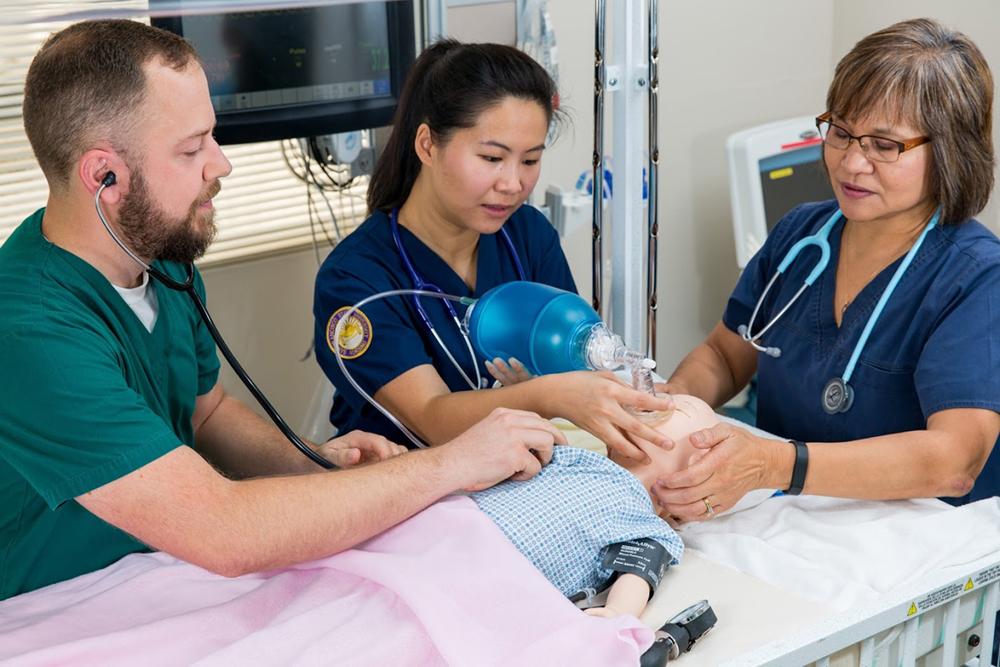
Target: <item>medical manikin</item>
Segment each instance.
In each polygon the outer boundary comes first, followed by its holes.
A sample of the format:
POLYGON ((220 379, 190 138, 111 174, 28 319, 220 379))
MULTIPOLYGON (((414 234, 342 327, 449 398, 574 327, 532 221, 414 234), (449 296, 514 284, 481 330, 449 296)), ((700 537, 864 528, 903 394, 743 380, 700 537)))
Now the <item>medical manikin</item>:
POLYGON ((692 396, 676 395, 674 412, 653 426, 676 444, 669 450, 649 445, 641 445, 651 462, 644 464, 618 457, 618 463, 594 452, 570 446, 555 447, 552 460, 536 477, 526 482, 506 483, 470 495, 482 511, 489 515, 510 540, 561 592, 575 601, 589 598, 612 583, 605 606, 588 608, 587 613, 608 617, 624 614, 641 615, 668 565, 677 564, 684 549, 680 539, 655 506, 648 490, 658 476, 684 469, 706 453, 690 444, 689 434, 718 424, 718 418, 705 402, 692 396))

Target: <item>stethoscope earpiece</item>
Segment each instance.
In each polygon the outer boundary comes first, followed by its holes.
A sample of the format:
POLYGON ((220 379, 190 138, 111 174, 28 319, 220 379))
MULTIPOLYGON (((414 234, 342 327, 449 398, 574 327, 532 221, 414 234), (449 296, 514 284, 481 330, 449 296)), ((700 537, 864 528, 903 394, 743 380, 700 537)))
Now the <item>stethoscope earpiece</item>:
POLYGON ((108 187, 116 184, 116 174, 112 171, 108 171, 104 177, 101 182, 102 187, 108 187))

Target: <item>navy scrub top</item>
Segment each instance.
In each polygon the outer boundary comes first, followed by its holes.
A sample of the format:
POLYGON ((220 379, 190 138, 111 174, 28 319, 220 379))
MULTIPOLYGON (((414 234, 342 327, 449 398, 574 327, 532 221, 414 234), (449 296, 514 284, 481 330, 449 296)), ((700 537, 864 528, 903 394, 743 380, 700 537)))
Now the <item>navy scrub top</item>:
MULTIPOLYGON (((414 287, 394 243, 388 215, 378 211, 334 248, 323 264, 316 279, 314 305, 317 360, 336 388, 331 420, 340 435, 355 430, 377 433, 403 445, 412 446, 405 436, 354 389, 340 371, 331 343, 335 324, 331 325, 334 314, 378 292, 414 287)), ((420 319, 409 295, 388 297, 365 305, 352 328, 351 357, 344 360, 353 378, 371 395, 395 378, 419 365, 432 364, 452 392, 469 388, 420 319)), ((481 235, 478 250, 476 286, 474 291, 437 255, 401 224, 398 229, 404 246, 418 274, 450 295, 481 297, 489 288, 520 279, 506 242, 498 235, 481 235)), ((519 208, 504 225, 529 280, 576 292, 576 288, 556 231, 538 210, 526 205, 519 208)), ((447 348, 474 382, 475 375, 468 349, 440 299, 422 296, 422 304, 447 348)), ((478 359, 482 376, 492 381, 483 359, 478 359)), ((453 301, 460 320, 467 307, 453 301)))
MULTIPOLYGON (((823 442, 839 442, 926 428, 928 416, 949 408, 979 408, 1000 412, 1000 240, 974 219, 956 226, 940 225, 931 230, 888 301, 863 350, 850 381, 856 396, 850 411, 828 416, 821 407, 822 389, 831 378, 841 377, 877 302, 903 258, 883 270, 850 303, 838 329, 834 317, 835 278, 843 223, 837 223, 829 236, 831 253, 827 269, 763 338, 762 345, 780 347, 781 355, 776 359, 762 353, 758 357, 758 427, 785 438, 823 442)), ((748 322, 757 300, 789 249, 800 239, 819 230, 837 209, 836 200, 800 206, 784 217, 775 227, 758 254, 750 261, 728 303, 722 322, 733 332, 748 322)), ((818 261, 819 251, 814 247, 803 251, 772 288, 753 325, 756 333, 788 302, 818 261)), ((1000 447, 996 446, 970 494, 961 498, 942 498, 956 505, 1000 494, 1000 447)))

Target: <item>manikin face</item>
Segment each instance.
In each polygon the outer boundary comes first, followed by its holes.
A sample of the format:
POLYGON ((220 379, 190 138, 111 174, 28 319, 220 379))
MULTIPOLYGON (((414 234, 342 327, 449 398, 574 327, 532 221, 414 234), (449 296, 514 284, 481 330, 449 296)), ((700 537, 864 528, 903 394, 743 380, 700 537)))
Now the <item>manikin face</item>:
POLYGON ((433 206, 441 217, 459 229, 471 229, 480 233, 495 233, 519 206, 524 203, 537 183, 548 123, 544 109, 534 102, 509 97, 482 113, 475 126, 457 130, 446 144, 432 144, 429 161, 425 161, 422 171, 430 178, 433 206))
POLYGON ((696 397, 687 395, 674 395, 675 410, 669 418, 653 426, 657 431, 670 438, 675 446, 669 450, 654 446, 641 446, 642 450, 650 457, 650 464, 645 464, 617 455, 613 451, 609 454, 614 461, 637 476, 647 490, 653 485, 658 477, 684 470, 706 454, 708 450, 695 448, 691 443, 689 436, 694 432, 710 428, 719 423, 718 417, 708 404, 696 397))
MULTIPOLYGON (((858 222, 879 221, 907 228, 925 222, 934 206, 929 185, 933 152, 929 142, 901 153, 894 163, 870 161, 856 141, 852 141, 846 150, 839 150, 823 144, 824 157, 835 195, 846 219, 858 222)), ((855 136, 876 135, 902 142, 921 136, 921 132, 906 123, 891 123, 880 117, 867 118, 853 123, 834 115, 832 121, 855 136)))
POLYGON ((208 92, 207 80, 201 68, 193 64, 180 71, 155 63, 147 64, 148 89, 141 116, 144 120, 138 131, 126 161, 130 166, 128 191, 122 198, 116 221, 128 246, 147 261, 154 259, 182 262, 192 261, 204 253, 216 232, 212 199, 222 188, 219 179, 231 173, 231 166, 212 136, 215 119, 208 92))

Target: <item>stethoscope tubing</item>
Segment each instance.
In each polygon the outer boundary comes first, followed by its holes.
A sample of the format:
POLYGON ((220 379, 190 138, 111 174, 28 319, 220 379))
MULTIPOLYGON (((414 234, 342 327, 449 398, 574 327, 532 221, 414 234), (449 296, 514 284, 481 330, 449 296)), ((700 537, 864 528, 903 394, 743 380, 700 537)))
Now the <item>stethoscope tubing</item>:
POLYGON ((250 392, 286 438, 305 455, 323 468, 332 469, 338 467, 319 454, 301 440, 287 424, 244 369, 228 346, 215 324, 208 310, 194 286, 195 270, 192 262, 185 263, 187 276, 185 281, 181 282, 170 277, 141 260, 125 245, 111 227, 104 215, 99 198, 106 186, 102 184, 95 196, 95 206, 101 221, 116 243, 125 253, 146 270, 148 274, 165 286, 174 291, 185 292, 190 296, 214 340, 227 361, 250 392))
MULTIPOLYGON (((458 316, 447 295, 436 285, 427 281, 420 275, 404 247, 399 231, 398 216, 399 206, 390 213, 390 226, 394 244, 414 287, 411 293, 414 307, 425 326, 472 390, 479 390, 482 386, 482 378, 477 358, 468 334, 461 325, 458 316), (447 348, 428 315, 420 302, 420 296, 429 296, 433 294, 442 299, 445 307, 460 333, 470 356, 476 376, 475 384, 447 348)), ((499 233, 511 256, 520 280, 526 281, 527 277, 512 241, 502 226, 499 233)))
MULTIPOLYGON (((397 295, 428 296, 444 300, 453 300, 467 305, 474 300, 446 294, 442 292, 416 289, 398 289, 378 293, 367 297, 350 307, 339 320, 335 328, 333 339, 338 344, 334 354, 340 370, 355 390, 392 423, 412 442, 419 448, 425 448, 429 446, 415 435, 399 420, 362 388, 355 380, 348 370, 339 351, 339 341, 344 327, 350 318, 362 307, 373 301, 397 295)), ((453 363, 457 366, 457 362, 440 340, 437 340, 453 363)))
MULTIPOLYGON (((781 319, 791 306, 828 266, 831 253, 829 237, 835 223, 843 217, 842 211, 838 208, 816 234, 810 235, 800 240, 788 251, 757 301, 748 324, 739 327, 741 337, 756 349, 776 358, 780 356, 780 348, 763 347, 756 342, 781 319), (803 284, 779 312, 756 334, 752 333, 752 328, 761 307, 778 276, 783 275, 804 248, 814 245, 820 249, 821 256, 803 284)), ((892 294, 916 255, 930 231, 938 224, 942 208, 938 208, 906 255, 883 292, 862 333, 841 378, 845 385, 849 382, 857 363, 874 327, 892 294)))

